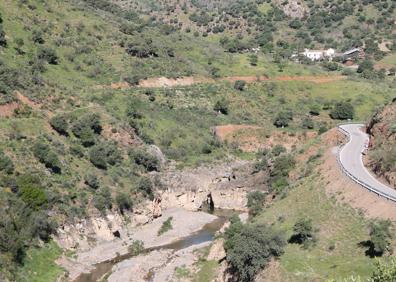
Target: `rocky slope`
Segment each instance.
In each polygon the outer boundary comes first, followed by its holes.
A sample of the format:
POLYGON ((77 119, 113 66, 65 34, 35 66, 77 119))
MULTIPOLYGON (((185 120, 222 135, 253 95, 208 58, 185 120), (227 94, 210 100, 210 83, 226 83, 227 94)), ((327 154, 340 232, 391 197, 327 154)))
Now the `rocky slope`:
POLYGON ((383 177, 394 187, 396 187, 396 97, 392 102, 376 113, 371 120, 368 126, 367 131, 371 136, 369 156, 369 165, 378 176, 383 177))

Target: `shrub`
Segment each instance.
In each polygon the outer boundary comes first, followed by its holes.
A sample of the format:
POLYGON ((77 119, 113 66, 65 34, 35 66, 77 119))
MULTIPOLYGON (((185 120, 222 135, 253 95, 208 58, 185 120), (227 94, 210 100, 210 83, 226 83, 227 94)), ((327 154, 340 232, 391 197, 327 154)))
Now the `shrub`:
POLYGON ((257 66, 258 62, 258 56, 256 54, 252 54, 250 55, 249 56, 249 61, 250 65, 255 66, 257 66))
POLYGON ((160 167, 160 163, 158 159, 158 158, 146 151, 141 149, 135 149, 137 150, 132 150, 129 152, 129 156, 133 159, 136 164, 139 165, 143 166, 147 171, 159 171, 160 167))
POLYGON ((59 59, 56 53, 56 51, 48 47, 43 47, 38 49, 37 56, 38 59, 46 62, 50 64, 57 65, 58 63, 58 59, 59 59))
POLYGON ((7 42, 5 33, 3 29, 3 26, 0 22, 0 45, 1 47, 5 47, 7 46, 7 42))
POLYGON ((81 117, 75 122, 74 123, 72 127, 72 131, 75 136, 81 140, 82 144, 86 147, 92 146, 95 142, 95 134, 100 134, 102 131, 102 126, 100 121, 100 117, 99 115, 94 113, 95 114, 87 114, 81 117))
POLYGON ((391 244, 392 234, 390 230, 391 224, 392 223, 388 220, 382 220, 375 222, 371 223, 370 228, 370 247, 368 251, 370 255, 373 255, 380 256, 387 251, 391 251, 391 244))
POLYGON ((14 165, 11 159, 0 149, 0 171, 2 171, 6 173, 7 174, 12 174, 14 171, 14 165))
POLYGON ((306 247, 310 244, 308 243, 314 241, 314 231, 311 219, 302 218, 297 221, 293 227, 294 234, 292 236, 289 241, 292 243, 303 244, 305 248, 306 247))
POLYGON ((128 246, 128 251, 131 256, 136 256, 140 254, 145 250, 143 241, 139 240, 134 240, 130 246, 128 246))
POLYGON ((150 179, 146 177, 143 177, 139 180, 137 188, 146 196, 151 200, 155 199, 154 198, 153 189, 152 183, 150 179))
POLYGON ((67 135, 68 126, 68 122, 65 116, 63 115, 57 115, 50 119, 50 124, 54 130, 56 130, 59 134, 66 135, 67 135))
POLYGON ((110 191, 107 187, 102 187, 104 188, 99 189, 97 193, 94 195, 93 199, 93 203, 95 207, 96 208, 103 214, 105 214, 107 209, 111 209, 112 205, 112 199, 110 191))
POLYGON ((330 114, 330 117, 333 119, 345 120, 348 119, 353 119, 354 113, 354 108, 352 104, 348 102, 340 102, 335 105, 330 114))
POLYGON ((122 214, 123 214, 125 210, 132 210, 133 206, 133 203, 129 196, 127 194, 120 192, 116 197, 116 202, 121 213, 122 214))
POLYGON ((249 193, 248 194, 247 196, 248 200, 247 205, 249 209, 249 215, 253 216, 253 217, 257 215, 262 211, 263 207, 263 203, 265 199, 265 195, 263 192, 259 191, 254 191, 249 193))
POLYGON ((48 144, 46 144, 44 140, 39 140, 34 144, 32 149, 35 157, 48 168, 49 168, 55 173, 61 173, 61 165, 57 155, 50 147, 48 144))
POLYGON ((312 119, 308 117, 307 117, 303 119, 302 124, 301 123, 302 128, 307 129, 313 129, 314 127, 314 123, 312 119))
POLYGON ((46 204, 47 204, 48 200, 45 192, 44 189, 34 184, 28 185, 30 184, 28 184, 21 187, 20 188, 20 196, 23 201, 30 207, 33 209, 39 209, 46 204))
POLYGON ((293 117, 293 113, 290 111, 285 111, 287 112, 282 112, 278 113, 278 114, 275 119, 273 123, 276 127, 286 127, 288 126, 290 121, 292 121, 293 117))
POLYGON ((44 212, 42 211, 35 214, 32 224, 31 228, 31 232, 34 237, 38 237, 45 242, 47 242, 51 239, 50 235, 56 232, 56 224, 48 218, 48 215, 44 212))
POLYGON ((160 236, 165 233, 173 229, 172 223, 173 217, 168 217, 163 223, 159 230, 158 231, 157 236, 160 236))
POLYGON ((357 71, 358 73, 362 73, 366 71, 367 72, 372 72, 374 70, 374 66, 372 62, 373 61, 367 60, 365 60, 361 62, 358 67, 357 71))
POLYGON ((395 281, 396 275, 396 258, 392 258, 388 260, 377 260, 374 262, 375 266, 375 269, 369 281, 374 282, 390 282, 395 281))
POLYGON ((229 228, 226 229, 224 247, 226 251, 226 259, 230 267, 230 271, 234 274, 238 281, 253 281, 258 271, 262 268, 274 257, 278 257, 283 254, 283 249, 286 244, 286 241, 283 234, 266 225, 256 225, 250 224, 242 225, 239 220, 234 219, 229 228))
POLYGON ((238 80, 236 81, 235 81, 234 85, 234 89, 241 91, 243 91, 246 85, 246 82, 243 80, 238 80))
POLYGON ((287 151, 285 147, 279 144, 278 144, 274 146, 272 150, 273 151, 271 151, 274 156, 278 156, 282 153, 286 152, 287 151))
POLYGON ((92 147, 89 153, 90 161, 97 167, 101 169, 107 169, 108 165, 114 165, 120 162, 122 158, 121 152, 117 148, 116 144, 112 143, 101 143, 92 147))
POLYGON ((90 187, 90 188, 95 189, 95 190, 99 188, 100 184, 99 180, 96 174, 92 173, 89 173, 85 175, 84 179, 84 183, 90 187))
POLYGON ((226 98, 223 98, 217 101, 216 102, 213 109, 215 110, 213 111, 219 112, 225 115, 227 115, 229 110, 228 107, 228 102, 224 99, 226 98))

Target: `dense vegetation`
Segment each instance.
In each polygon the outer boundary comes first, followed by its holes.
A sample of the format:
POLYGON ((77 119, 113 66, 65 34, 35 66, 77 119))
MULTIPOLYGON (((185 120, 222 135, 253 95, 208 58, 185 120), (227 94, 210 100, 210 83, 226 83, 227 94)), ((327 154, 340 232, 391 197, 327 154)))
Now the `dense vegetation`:
MULTIPOLYGON (((154 199, 161 183, 153 180, 152 173, 163 170, 163 159, 169 159, 178 167, 201 164, 237 156, 254 158, 253 154, 243 154, 237 145, 221 141, 213 135, 211 128, 226 124, 251 124, 259 126, 264 134, 259 138, 268 139, 274 131, 293 137, 297 132, 310 130, 322 133, 337 123, 331 119, 366 119, 377 105, 393 99, 394 89, 391 79, 377 73, 373 64, 384 55, 373 42, 387 40, 391 29, 389 22, 396 6, 390 1, 346 1, 336 4, 329 0, 320 4, 307 1, 305 15, 301 18, 285 13, 287 5, 260 1, 173 1, 107 1, 5 0, 0 4, 0 280, 19 280, 32 265, 27 254, 38 257, 36 247, 45 243, 45 250, 55 256, 61 252, 48 242, 59 225, 81 218, 113 212, 128 213, 140 204, 154 199), (362 60, 356 75, 335 64, 314 65, 296 64, 288 59, 292 52, 301 47, 335 47, 342 50, 365 43, 369 60, 362 60), (172 77, 195 76, 210 78, 199 84, 165 88, 160 85, 148 89, 135 87, 144 78, 158 76, 172 77), (328 75, 328 70, 348 74, 350 78, 323 83, 276 80, 280 76, 301 76, 328 75), (254 82, 239 78, 228 81, 222 77, 242 75, 257 77, 254 82), (367 27, 363 33, 356 27, 358 23, 367 27), (342 35, 332 30, 342 30, 342 35)), ((249 279, 272 257, 282 254, 284 240, 269 225, 250 225, 228 239, 229 262, 241 279, 249 279), (257 263, 244 270, 238 266, 247 261, 247 249, 235 243, 246 239, 258 253, 257 263), (258 230, 263 235, 252 235, 258 230)), ((281 146, 276 146, 269 152, 260 152, 257 156, 256 171, 268 170, 267 183, 272 194, 285 196, 290 187, 289 173, 295 168, 295 156, 281 146)), ((248 202, 251 218, 261 216, 266 193, 257 191, 249 195, 248 202)), ((164 228, 171 229, 171 218, 164 228)), ((385 164, 393 164, 391 157, 385 164)))

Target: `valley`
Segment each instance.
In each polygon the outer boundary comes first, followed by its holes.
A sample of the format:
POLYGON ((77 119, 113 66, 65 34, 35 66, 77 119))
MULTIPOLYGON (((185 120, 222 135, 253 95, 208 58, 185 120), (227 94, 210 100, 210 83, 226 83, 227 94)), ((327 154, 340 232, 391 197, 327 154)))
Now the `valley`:
POLYGON ((345 1, 195 0, 2 0, 0 4, 0 282, 187 281, 394 281, 396 203, 381 196, 395 194, 396 152, 395 1, 349 0, 345 1), (375 193, 361 186, 359 182, 382 188, 375 193), (353 135, 342 134, 340 127, 353 135))

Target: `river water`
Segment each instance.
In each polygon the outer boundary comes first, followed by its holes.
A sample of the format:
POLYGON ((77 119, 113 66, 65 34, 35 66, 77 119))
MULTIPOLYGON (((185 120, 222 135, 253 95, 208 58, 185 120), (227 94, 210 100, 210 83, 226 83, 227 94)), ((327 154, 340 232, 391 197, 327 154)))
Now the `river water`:
MULTIPOLYGON (((213 241, 216 232, 221 229, 224 224, 231 216, 235 214, 239 214, 239 212, 231 210, 216 209, 211 213, 219 217, 211 222, 207 224, 200 230, 176 241, 172 243, 152 248, 146 249, 146 252, 162 249, 170 249, 175 251, 183 249, 191 246, 196 245, 207 242, 213 241)), ((127 253, 127 254, 119 256, 115 258, 95 265, 95 269, 89 273, 82 274, 73 281, 75 282, 95 282, 111 271, 112 267, 116 264, 124 260, 131 258, 133 254, 127 253)))

